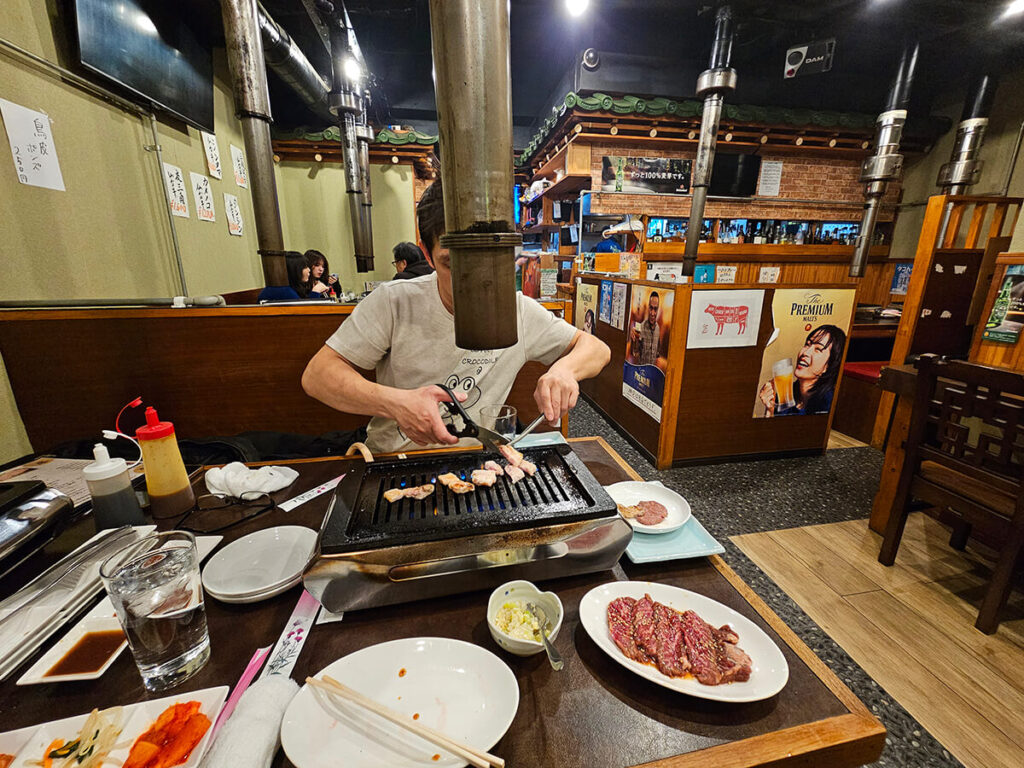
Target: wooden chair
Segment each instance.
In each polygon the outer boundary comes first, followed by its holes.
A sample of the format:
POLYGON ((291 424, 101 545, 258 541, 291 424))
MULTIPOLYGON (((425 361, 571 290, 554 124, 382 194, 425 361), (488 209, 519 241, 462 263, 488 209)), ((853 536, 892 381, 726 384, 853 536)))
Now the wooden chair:
POLYGON ((998 616, 1005 604, 1024 539, 1024 498, 1021 493, 1024 462, 1024 376, 1012 371, 963 362, 944 361, 932 356, 923 356, 919 362, 916 394, 905 451, 905 458, 878 561, 885 565, 893 565, 913 498, 947 509, 957 518, 950 544, 962 550, 974 525, 1000 544, 996 566, 975 626, 988 635, 998 628, 998 616))

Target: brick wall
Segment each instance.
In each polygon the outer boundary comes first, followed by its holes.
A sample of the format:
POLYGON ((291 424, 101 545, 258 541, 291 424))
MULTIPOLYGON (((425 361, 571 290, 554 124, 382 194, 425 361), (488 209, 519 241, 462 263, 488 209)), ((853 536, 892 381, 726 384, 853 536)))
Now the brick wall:
MULTIPOLYGON (((797 198, 818 201, 810 204, 777 202, 771 197, 754 197, 752 201, 732 202, 708 200, 705 210, 705 218, 764 218, 856 221, 861 218, 864 187, 858 180, 860 159, 764 155, 762 160, 779 160, 783 162, 779 198, 797 198)), ((691 200, 690 195, 655 195, 594 192, 591 207, 592 213, 626 213, 668 217, 685 217, 689 215, 691 200)), ((593 144, 591 148, 592 189, 600 190, 603 155, 625 155, 635 157, 662 157, 695 159, 695 151, 636 148, 627 148, 620 145, 593 144)), ((882 203, 896 204, 899 196, 899 183, 891 183, 882 203)), ((889 221, 894 216, 892 207, 882 209, 880 220, 889 221)))

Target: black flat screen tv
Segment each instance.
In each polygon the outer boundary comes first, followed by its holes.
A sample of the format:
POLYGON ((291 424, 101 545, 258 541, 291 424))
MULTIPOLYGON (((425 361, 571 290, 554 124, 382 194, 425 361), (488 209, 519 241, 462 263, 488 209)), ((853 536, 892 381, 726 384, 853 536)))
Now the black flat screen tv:
POLYGON ((81 65, 130 90, 155 107, 173 115, 202 130, 214 131, 212 51, 186 23, 182 4, 162 0, 75 0, 75 9, 81 65))
POLYGON ((715 154, 708 194, 712 196, 735 197, 750 197, 755 194, 757 186, 761 161, 760 156, 748 154, 715 154))

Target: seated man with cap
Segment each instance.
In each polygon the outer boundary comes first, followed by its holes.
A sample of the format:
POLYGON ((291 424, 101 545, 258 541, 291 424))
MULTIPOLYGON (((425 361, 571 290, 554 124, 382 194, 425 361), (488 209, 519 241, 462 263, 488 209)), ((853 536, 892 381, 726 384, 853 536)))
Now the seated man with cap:
POLYGON ((438 405, 449 398, 436 383, 441 381, 454 391, 474 421, 479 419, 482 406, 504 404, 520 368, 529 361, 539 361, 549 369, 539 378, 533 395, 538 409, 553 426, 577 403, 580 380, 596 376, 611 359, 607 345, 593 335, 585 334, 547 310, 533 299, 517 293, 518 342, 510 348, 489 350, 462 350, 455 343, 450 255, 439 242, 446 229, 440 179, 425 192, 416 209, 421 240, 429 251, 429 259, 436 272, 408 280, 397 280, 380 285, 366 297, 310 361, 301 377, 304 391, 340 411, 371 416, 366 444, 375 452, 393 452, 431 445, 452 445, 459 441, 446 430, 438 405), (358 369, 376 371, 376 382, 363 378, 358 369))

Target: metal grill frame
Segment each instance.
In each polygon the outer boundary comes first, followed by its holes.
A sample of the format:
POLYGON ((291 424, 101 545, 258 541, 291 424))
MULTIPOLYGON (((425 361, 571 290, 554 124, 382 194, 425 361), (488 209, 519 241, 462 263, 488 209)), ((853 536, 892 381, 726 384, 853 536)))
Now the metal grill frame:
POLYGON ((409 486, 425 483, 447 471, 469 478, 471 471, 494 456, 480 451, 425 454, 408 459, 357 463, 336 488, 323 525, 321 552, 329 555, 486 534, 490 534, 597 519, 617 514, 615 503, 567 444, 559 444, 523 449, 524 456, 538 466, 537 474, 513 485, 501 475, 493 488, 478 487, 472 494, 458 495, 436 482, 434 494, 421 501, 406 499, 390 504, 383 499, 384 490, 400 486, 395 478, 407 478, 409 486), (559 481, 560 474, 571 488, 559 481))

